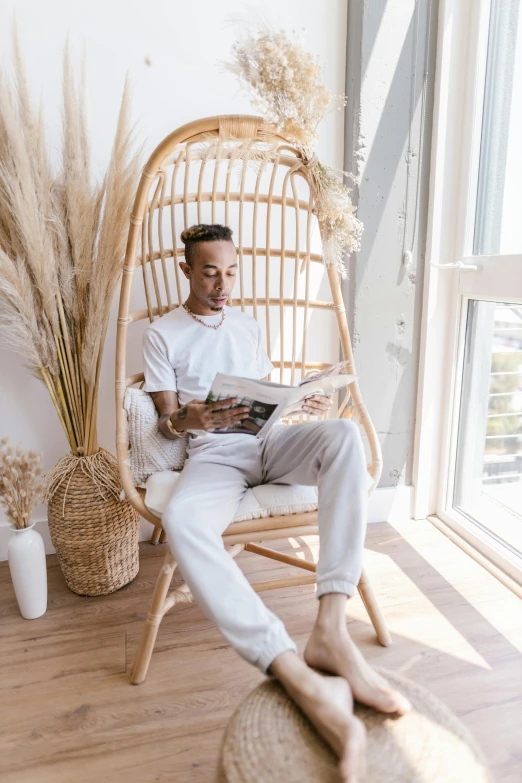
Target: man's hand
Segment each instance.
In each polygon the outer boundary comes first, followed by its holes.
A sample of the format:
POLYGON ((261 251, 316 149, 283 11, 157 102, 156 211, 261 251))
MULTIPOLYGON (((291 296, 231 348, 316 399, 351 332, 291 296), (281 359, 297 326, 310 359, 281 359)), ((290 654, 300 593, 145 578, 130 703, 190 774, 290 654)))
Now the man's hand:
POLYGON ((251 408, 237 405, 240 401, 236 398, 230 398, 206 405, 205 400, 194 400, 176 410, 170 417, 172 424, 178 431, 193 430, 211 430, 236 424, 247 417, 251 408))
POLYGON ((332 396, 327 396, 315 394, 303 401, 302 407, 302 411, 309 414, 320 416, 327 413, 332 404, 333 400, 332 396))

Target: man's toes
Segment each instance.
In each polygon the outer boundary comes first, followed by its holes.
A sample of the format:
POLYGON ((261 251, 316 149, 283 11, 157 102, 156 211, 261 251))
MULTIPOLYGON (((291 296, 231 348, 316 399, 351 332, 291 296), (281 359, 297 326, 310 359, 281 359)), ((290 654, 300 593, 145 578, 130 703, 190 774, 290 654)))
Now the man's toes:
POLYGON ((399 701, 395 698, 393 693, 389 691, 382 691, 378 696, 375 701, 375 707, 380 710, 386 713, 393 713, 397 712, 400 708, 399 701))
POLYGON ((366 704, 380 711, 388 714, 397 713, 402 714, 404 705, 399 694, 386 687, 387 688, 375 688, 364 697, 358 699, 362 704, 366 704))
POLYGON ((352 756, 352 751, 347 747, 345 753, 340 762, 339 772, 342 783, 355 783, 356 779, 354 769, 355 765, 352 756))
POLYGON ((394 692, 397 708, 396 706, 396 711, 401 715, 411 711, 412 707, 408 699, 398 692, 394 692))
POLYGON ((364 778, 365 770, 365 758, 366 732, 364 726, 360 720, 354 717, 351 723, 350 731, 344 751, 340 761, 340 774, 342 783, 358 783, 364 778))
POLYGON ((387 689, 387 696, 385 704, 387 705, 383 707, 383 711, 390 713, 397 713, 402 715, 411 710, 411 703, 403 696, 399 692, 387 689))
POLYGON ((376 675, 378 687, 380 687, 382 693, 386 695, 386 697, 383 701, 382 709, 386 712, 396 712, 402 715, 403 714, 411 710, 411 704, 401 693, 393 689, 385 679, 379 675, 376 675))

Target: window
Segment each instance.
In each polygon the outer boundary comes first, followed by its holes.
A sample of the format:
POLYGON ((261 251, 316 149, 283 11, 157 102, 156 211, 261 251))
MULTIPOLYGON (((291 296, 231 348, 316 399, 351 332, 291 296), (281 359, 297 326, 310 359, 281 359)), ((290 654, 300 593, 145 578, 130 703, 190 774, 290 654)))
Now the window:
POLYGON ((497 540, 522 556, 522 305, 475 300, 470 300, 468 306, 458 438, 453 507, 494 536, 497 540))
POLYGON ((509 254, 522 252, 522 230, 520 185, 522 178, 522 16, 520 10, 520 0, 493 0, 491 5, 487 53, 487 66, 484 93, 479 169, 473 251, 475 255, 509 254))
POLYGON ((441 7, 435 102, 425 296, 423 307, 421 374, 419 392, 414 475, 416 517, 436 515, 522 584, 522 143, 522 0, 448 0, 441 7))

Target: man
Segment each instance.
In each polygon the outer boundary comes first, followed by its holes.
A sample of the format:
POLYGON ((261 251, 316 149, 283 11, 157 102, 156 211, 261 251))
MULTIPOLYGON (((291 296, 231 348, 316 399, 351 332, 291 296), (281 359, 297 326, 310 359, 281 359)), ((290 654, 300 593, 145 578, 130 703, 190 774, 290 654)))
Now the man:
MULTIPOLYGON (((236 280, 237 256, 230 228, 218 225, 197 225, 182 232, 186 260, 179 265, 191 285, 187 302, 148 327, 144 337, 145 390, 151 393, 160 416, 159 429, 169 439, 189 430, 188 458, 162 519, 171 550, 196 601, 240 655, 277 678, 338 754, 342 781, 353 783, 364 773, 364 729, 353 713, 353 698, 387 713, 402 713, 410 707, 365 661, 348 634, 345 615, 345 601, 355 593, 361 572, 366 522, 367 479, 364 451, 357 426, 349 420, 315 421, 292 426, 276 425, 263 440, 247 434, 217 434, 209 431, 242 420, 249 410, 230 400, 205 405, 207 394, 217 371, 257 379, 267 376, 273 367, 264 350, 260 326, 248 314, 225 306, 236 280), (317 594, 319 605, 317 620, 301 660, 282 622, 267 608, 223 546, 222 533, 231 522, 246 488, 268 482, 318 486, 320 550, 317 568, 317 594), (315 668, 338 676, 322 677, 315 668)), ((330 399, 318 396, 308 399, 302 410, 314 414, 324 413, 330 405, 330 399)))

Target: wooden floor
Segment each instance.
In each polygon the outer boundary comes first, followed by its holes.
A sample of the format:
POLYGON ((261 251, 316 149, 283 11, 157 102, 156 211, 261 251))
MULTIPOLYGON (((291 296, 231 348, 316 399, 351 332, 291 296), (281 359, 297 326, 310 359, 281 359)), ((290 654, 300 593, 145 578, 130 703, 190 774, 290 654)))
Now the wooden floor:
MULTIPOLYGON (((68 592, 54 557, 49 558, 49 608, 44 618, 25 622, 18 613, 6 563, 0 563, 0 777, 3 783, 153 783, 211 783, 220 741, 226 722, 243 697, 263 676, 236 656, 195 606, 177 608, 164 619, 146 683, 131 687, 127 677, 164 549, 142 543, 140 576, 127 588, 104 598, 83 598, 68 592)), ((392 527, 386 523, 370 525, 365 562, 394 639, 392 648, 380 648, 358 597, 348 604, 349 629, 370 661, 398 671, 426 686, 461 717, 489 758, 497 783, 522 782, 522 609, 520 601, 427 522, 407 522, 392 527)), ((317 609, 313 586, 263 594, 268 606, 281 616, 302 652, 317 609)), ((268 563, 244 552, 237 558, 249 577, 260 579, 291 572, 291 567, 268 563)), ((316 553, 316 538, 287 541, 284 546, 310 558, 316 553)))

